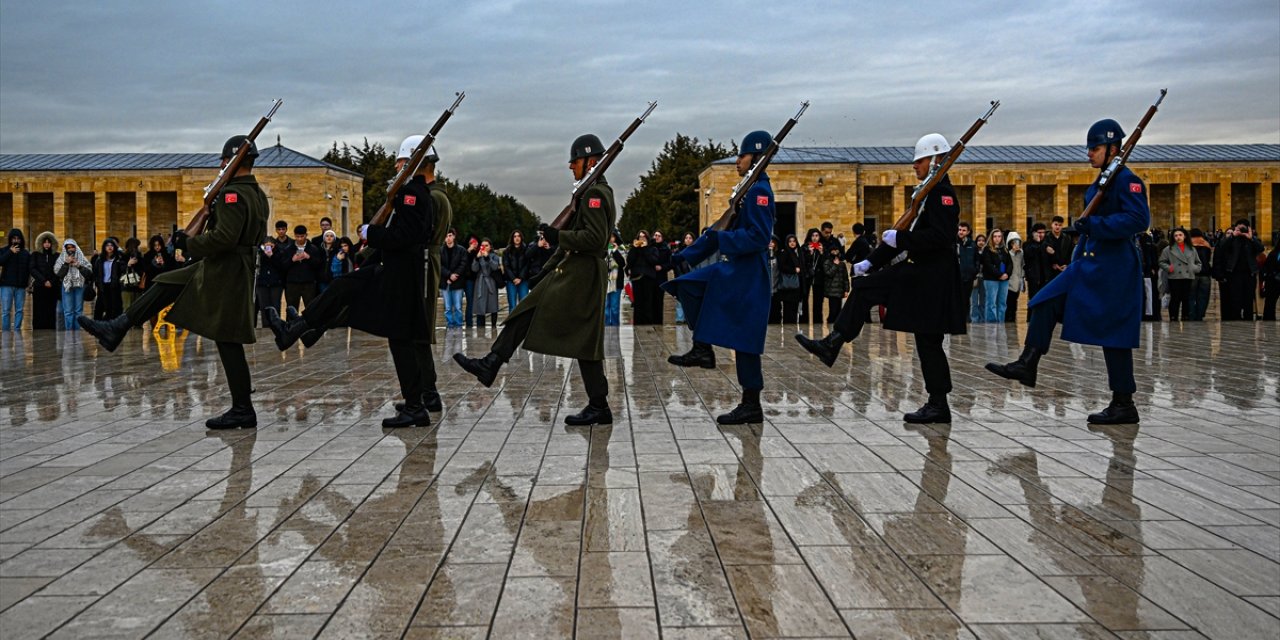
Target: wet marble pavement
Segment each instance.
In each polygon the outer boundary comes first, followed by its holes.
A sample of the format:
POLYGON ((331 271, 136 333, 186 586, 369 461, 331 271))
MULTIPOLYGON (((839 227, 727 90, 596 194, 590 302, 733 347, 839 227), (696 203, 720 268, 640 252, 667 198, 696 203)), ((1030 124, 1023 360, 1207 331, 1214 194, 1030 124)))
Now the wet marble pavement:
POLYGON ((720 350, 717 370, 677 370, 664 359, 689 347, 688 330, 676 326, 610 329, 607 367, 615 425, 567 429, 560 420, 586 403, 572 362, 519 352, 490 390, 480 387, 446 358, 456 350, 483 353, 493 333, 450 331, 435 349, 446 408, 430 428, 384 431, 397 389, 384 342, 334 331, 314 348, 278 352, 265 340, 250 349, 260 429, 207 433, 202 422, 228 403, 212 345, 189 335, 166 340, 137 330, 115 354, 105 354, 84 334, 4 334, 0 348, 0 633, 5 638, 351 638, 769 638, 1275 638, 1280 631, 1280 330, 1276 323, 1148 325, 1137 360, 1142 426, 1088 427, 1083 417, 1107 401, 1100 350, 1059 344, 1042 363, 1040 387, 1033 391, 993 378, 981 365, 1017 355, 1021 326, 980 326, 948 343, 955 382, 953 425, 917 429, 900 421, 925 398, 910 338, 873 327, 829 370, 799 351, 785 328, 773 328, 765 358, 765 424, 717 429, 712 418, 738 401, 731 353, 720 350))

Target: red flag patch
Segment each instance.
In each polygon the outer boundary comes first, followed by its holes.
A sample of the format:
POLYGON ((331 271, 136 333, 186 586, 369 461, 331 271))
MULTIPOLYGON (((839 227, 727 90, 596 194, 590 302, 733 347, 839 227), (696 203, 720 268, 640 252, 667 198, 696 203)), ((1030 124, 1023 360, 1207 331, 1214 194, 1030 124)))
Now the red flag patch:
POLYGON ((768 196, 762 195, 758 195, 756 201, 757 205, 762 206, 766 206, 769 204, 769 200, 768 196))
POLYGON ((238 203, 238 195, 235 193, 226 193, 224 199, 225 203, 238 203))
POLYGON ((590 198, 588 202, 588 207, 594 209, 601 208, 602 202, 600 198, 590 198))
POLYGON ((942 205, 947 206, 954 206, 955 202, 951 196, 945 196, 945 195, 941 197, 941 201, 942 205))
POLYGON ((408 206, 412 206, 416 204, 416 196, 410 195, 406 195, 404 198, 404 203, 408 206))
POLYGON ((1143 189, 1141 183, 1135 183, 1130 183, 1130 189, 1131 193, 1136 193, 1134 194, 1142 193, 1143 189))

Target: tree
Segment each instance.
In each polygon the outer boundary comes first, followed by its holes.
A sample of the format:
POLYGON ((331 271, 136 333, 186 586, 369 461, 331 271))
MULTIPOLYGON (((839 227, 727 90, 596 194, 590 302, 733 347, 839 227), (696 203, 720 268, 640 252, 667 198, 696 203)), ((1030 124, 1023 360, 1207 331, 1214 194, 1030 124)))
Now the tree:
MULTIPOLYGON (((527 240, 531 242, 538 220, 531 210, 510 195, 494 193, 486 184, 460 184, 437 172, 437 178, 449 197, 453 213, 452 225, 463 236, 489 237, 496 248, 505 246, 511 230, 520 229, 527 240)), ((386 200, 386 188, 395 176, 395 156, 379 143, 370 144, 366 138, 360 148, 355 148, 344 142, 340 145, 336 141, 324 157, 323 161, 363 174, 364 219, 367 223, 386 200)))
POLYGON ((698 178, 700 172, 715 160, 736 155, 736 143, 728 147, 710 140, 704 144, 696 138, 677 133, 674 139, 666 143, 647 174, 641 177, 639 186, 624 203, 619 226, 624 238, 631 238, 640 229, 651 231, 659 228, 672 240, 678 240, 677 235, 686 231, 699 232, 699 212, 701 201, 698 178))

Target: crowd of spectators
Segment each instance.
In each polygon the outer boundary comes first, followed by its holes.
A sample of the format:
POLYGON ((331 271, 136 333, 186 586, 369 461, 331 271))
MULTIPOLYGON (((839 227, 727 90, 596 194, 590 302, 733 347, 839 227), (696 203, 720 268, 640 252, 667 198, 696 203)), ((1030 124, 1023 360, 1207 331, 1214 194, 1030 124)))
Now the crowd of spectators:
MULTIPOLYGON (((32 300, 32 329, 77 329, 75 319, 91 301, 94 319, 115 318, 162 273, 185 266, 187 259, 172 237, 152 236, 144 247, 137 238, 108 238, 88 256, 74 239, 59 240, 49 231, 41 233, 30 248, 20 230, 13 229, 0 259, 0 329, 21 330, 28 296, 32 300)), ((1280 250, 1266 251, 1247 221, 1241 220, 1229 228, 1205 233, 1198 229, 1151 230, 1137 237, 1145 274, 1145 320, 1202 321, 1207 315, 1214 281, 1218 283, 1221 320, 1274 320, 1280 289, 1280 250)), ((1054 216, 1048 224, 1035 223, 1024 237, 1014 230, 994 229, 974 235, 970 224, 961 222, 956 247, 963 287, 970 288, 968 317, 971 323, 1015 322, 1018 309, 1071 263, 1076 240, 1062 218, 1054 216)), ((440 290, 446 328, 493 326, 529 294, 554 249, 542 235, 527 244, 521 230, 513 230, 501 248, 487 238, 450 231, 439 251, 441 267, 440 290)), ((773 238, 768 251, 772 277, 771 323, 817 324, 834 322, 852 285, 850 266, 868 258, 879 243, 876 234, 855 223, 849 240, 828 221, 798 237, 773 238)), ((336 235, 329 218, 320 220, 320 235, 312 236, 305 225, 276 221, 274 233, 260 244, 255 296, 265 324, 265 308, 304 307, 336 277, 360 268, 368 252, 362 241, 336 235)), ((641 230, 626 244, 615 229, 607 249, 608 285, 605 303, 606 325, 620 324, 622 299, 628 299, 636 326, 666 323, 663 282, 699 266, 672 258, 695 242, 695 234, 687 231, 671 241, 657 230, 641 230)), ((675 302, 673 322, 684 323, 683 309, 675 302)))

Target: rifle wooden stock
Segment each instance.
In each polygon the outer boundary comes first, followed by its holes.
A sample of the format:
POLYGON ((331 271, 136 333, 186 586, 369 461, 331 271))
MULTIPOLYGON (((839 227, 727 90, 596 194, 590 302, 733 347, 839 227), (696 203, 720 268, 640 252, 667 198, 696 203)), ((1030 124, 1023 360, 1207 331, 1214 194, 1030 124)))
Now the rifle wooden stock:
POLYGON ((247 136, 247 141, 239 146, 236 153, 220 171, 215 180, 206 187, 202 207, 194 215, 192 220, 184 230, 186 236, 195 236, 202 232, 207 224, 210 213, 209 208, 230 179, 235 176, 238 170, 251 146, 282 104, 283 99, 275 99, 268 111, 256 124, 247 136))
POLYGON ((1167 93, 1167 89, 1162 89, 1156 102, 1151 105, 1136 128, 1122 147, 1121 152, 1103 172, 1099 179, 1099 186, 1094 196, 1079 216, 1078 219, 1086 218, 1093 214, 1101 203, 1103 198, 1111 183, 1111 179, 1120 168, 1126 164, 1129 156, 1136 145, 1146 127, 1157 111, 1167 93))
POLYGON ((657 106, 657 101, 652 101, 645 112, 635 119, 619 137, 613 142, 600 159, 588 172, 584 177, 575 184, 569 203, 549 225, 557 229, 563 229, 568 222, 574 211, 577 199, 588 189, 598 181, 620 153, 626 141, 639 127, 657 106))
POLYGON ((465 97, 465 92, 458 92, 454 103, 442 113, 405 163, 397 173, 387 190, 386 200, 368 223, 372 225, 385 225, 393 210, 393 205, 395 196, 405 183, 418 171, 419 166, 437 137, 439 132, 465 97))
POLYGON ((908 230, 919 214, 919 208, 928 194, 941 180, 966 148, 967 144, 1000 105, 999 101, 992 101, 991 106, 987 113, 974 122, 971 126, 960 138, 948 153, 943 161, 934 166, 927 177, 913 192, 911 201, 906 212, 892 225, 891 229, 899 231, 908 230))
POLYGON ((780 144, 790 132, 809 105, 809 101, 803 101, 799 110, 792 118, 787 121, 777 135, 773 136, 769 147, 763 152, 734 189, 730 197, 728 207, 716 221, 709 228, 719 231, 727 228, 736 214, 739 205, 746 194, 763 173, 780 148, 780 144))

